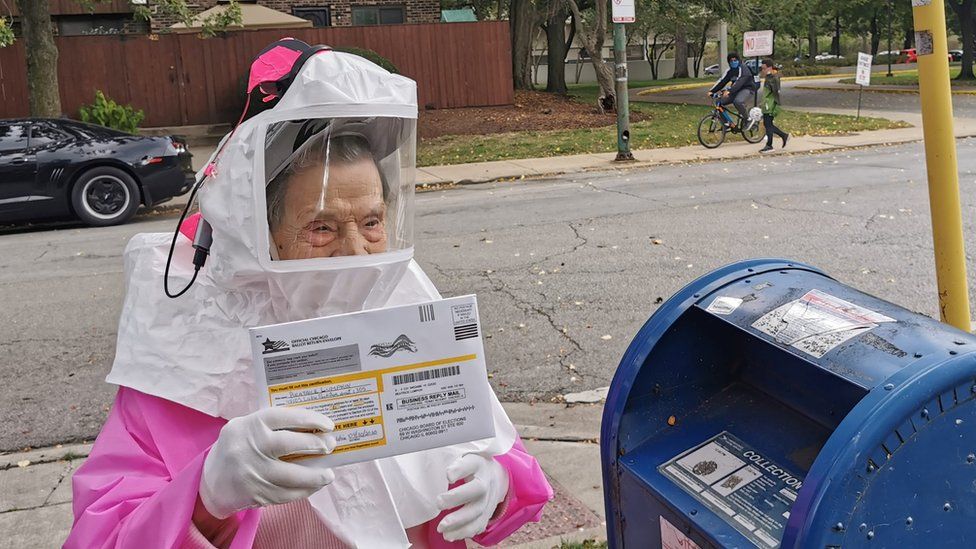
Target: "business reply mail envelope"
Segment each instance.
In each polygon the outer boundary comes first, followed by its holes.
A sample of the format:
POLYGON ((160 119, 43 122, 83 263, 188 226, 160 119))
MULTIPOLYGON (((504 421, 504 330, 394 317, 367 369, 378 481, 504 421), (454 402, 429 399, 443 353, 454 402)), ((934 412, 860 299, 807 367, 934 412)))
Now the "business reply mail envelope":
POLYGON ((488 381, 476 299, 474 295, 267 326, 250 329, 255 377, 262 406, 304 407, 325 414, 333 420, 338 444, 331 456, 304 458, 301 462, 332 467, 487 438, 494 437, 491 389, 488 381))

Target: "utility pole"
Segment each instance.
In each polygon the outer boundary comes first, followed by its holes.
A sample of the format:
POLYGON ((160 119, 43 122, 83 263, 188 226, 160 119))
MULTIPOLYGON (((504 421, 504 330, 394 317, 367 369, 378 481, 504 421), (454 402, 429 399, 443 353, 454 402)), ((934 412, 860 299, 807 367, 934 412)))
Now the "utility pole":
POLYGON ((939 303, 941 320, 967 332, 972 329, 969 302, 955 140, 953 124, 944 2, 936 0, 914 0, 913 7, 916 49, 918 54, 919 86, 928 179, 939 303))
POLYGON ((615 0, 611 2, 612 8, 613 37, 615 70, 615 89, 617 117, 617 152, 616 161, 633 161, 634 158, 630 148, 628 71, 627 59, 625 23, 631 23, 635 21, 635 7, 634 0, 615 0))

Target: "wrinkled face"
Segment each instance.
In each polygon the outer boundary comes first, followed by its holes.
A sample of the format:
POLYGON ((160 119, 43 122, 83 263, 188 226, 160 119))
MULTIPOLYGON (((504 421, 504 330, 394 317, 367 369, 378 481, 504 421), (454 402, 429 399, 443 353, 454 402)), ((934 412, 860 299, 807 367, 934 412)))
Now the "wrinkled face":
POLYGON ((375 164, 367 159, 346 163, 336 163, 329 166, 328 180, 324 194, 325 164, 311 166, 292 175, 287 184, 281 218, 271 232, 280 260, 362 255, 385 252, 387 248, 386 213, 387 207, 384 201, 382 180, 375 164))

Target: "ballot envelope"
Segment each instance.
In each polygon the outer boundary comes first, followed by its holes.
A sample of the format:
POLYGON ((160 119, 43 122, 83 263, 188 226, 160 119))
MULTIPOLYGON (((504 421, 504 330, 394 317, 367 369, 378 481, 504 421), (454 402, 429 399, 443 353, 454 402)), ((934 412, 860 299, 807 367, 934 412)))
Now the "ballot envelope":
POLYGON ((328 456, 288 456, 304 463, 333 467, 494 437, 492 390, 488 382, 476 297, 472 295, 266 326, 249 329, 255 378, 261 407, 303 407, 327 415, 335 424, 336 449, 328 456))

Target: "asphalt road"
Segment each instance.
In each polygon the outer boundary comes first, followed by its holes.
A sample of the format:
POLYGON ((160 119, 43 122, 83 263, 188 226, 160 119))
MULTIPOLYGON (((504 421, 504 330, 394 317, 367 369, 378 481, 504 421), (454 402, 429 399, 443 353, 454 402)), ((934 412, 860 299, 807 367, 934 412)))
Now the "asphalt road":
MULTIPOLYGON (((936 314, 937 306, 924 165, 920 143, 823 155, 779 156, 733 162, 694 164, 532 181, 475 185, 417 195, 417 258, 446 295, 479 294, 493 385, 505 400, 544 399, 606 385, 631 338, 664 299, 697 276, 731 261, 760 256, 781 256, 817 265, 847 283, 925 314, 936 314)), ((94 438, 114 395, 103 379, 111 364, 123 287, 121 253, 128 238, 138 231, 170 231, 176 221, 172 212, 145 214, 126 226, 100 229, 68 226, 42 230, 8 230, 0 234, 0 300, 5 307, 0 344, 0 450, 94 438)), ((976 140, 959 141, 965 223, 968 235, 976 234, 976 140)))

